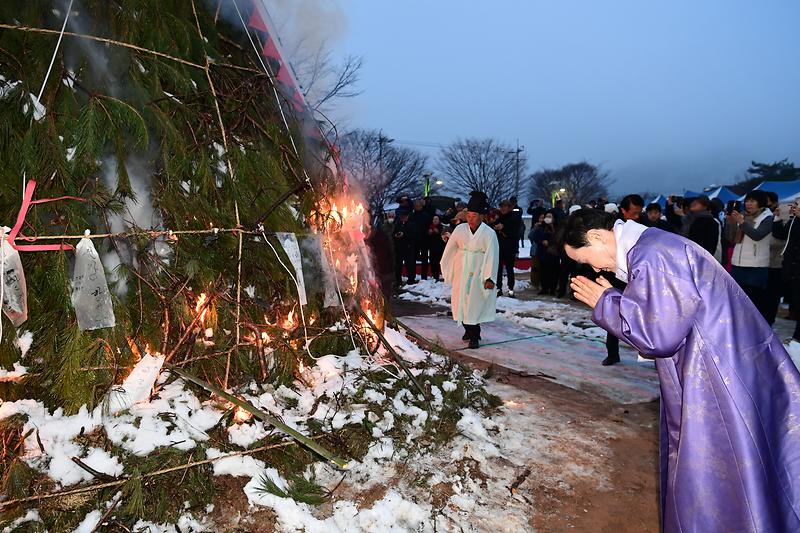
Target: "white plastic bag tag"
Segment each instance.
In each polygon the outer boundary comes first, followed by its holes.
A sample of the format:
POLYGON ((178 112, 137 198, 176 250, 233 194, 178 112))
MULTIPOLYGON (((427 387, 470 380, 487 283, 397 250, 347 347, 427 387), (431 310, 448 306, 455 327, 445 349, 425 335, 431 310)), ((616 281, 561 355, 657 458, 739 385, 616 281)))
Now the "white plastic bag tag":
POLYGON ((294 276, 296 281, 300 304, 305 305, 308 303, 305 285, 305 281, 303 275, 302 259, 298 242, 295 233, 280 232, 275 234, 277 238, 284 250, 294 269, 294 276))
POLYGON ((0 249, 0 264, 2 265, 3 289, 2 305, 3 311, 14 326, 18 327, 28 319, 27 298, 27 290, 25 277, 19 253, 11 246, 6 237, 11 229, 7 227, 2 227, 2 245, 0 249))
POLYGON ((108 288, 104 268, 91 240, 85 237, 77 244, 75 266, 72 281, 72 287, 71 300, 77 316, 78 326, 81 331, 101 329, 115 326, 115 320, 111 298, 108 288))

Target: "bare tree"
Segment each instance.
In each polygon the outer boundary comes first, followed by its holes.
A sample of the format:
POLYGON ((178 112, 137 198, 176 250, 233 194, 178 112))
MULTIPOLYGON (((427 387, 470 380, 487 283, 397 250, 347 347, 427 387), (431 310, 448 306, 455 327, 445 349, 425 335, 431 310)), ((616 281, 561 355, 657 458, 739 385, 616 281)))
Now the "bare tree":
MULTIPOLYGON (((516 169, 516 153, 513 147, 501 143, 493 139, 466 139, 457 141, 442 149, 439 158, 439 167, 441 172, 449 178, 448 187, 457 193, 466 195, 474 190, 485 192, 491 205, 496 205, 500 201, 513 195, 515 186, 514 180, 516 169)), ((520 173, 524 174, 527 163, 524 156, 520 156, 519 165, 520 173)))
POLYGON ((584 161, 579 163, 569 164, 557 169, 543 169, 531 175, 531 191, 532 197, 550 199, 553 193, 557 192, 559 196, 574 204, 583 205, 594 199, 608 196, 608 187, 613 183, 613 179, 609 177, 607 172, 601 171, 598 167, 584 161), (563 194, 560 189, 564 189, 563 194))
POLYGON ((402 194, 414 195, 422 190, 422 177, 427 165, 427 157, 418 151, 408 148, 399 148, 390 144, 391 140, 387 139, 380 131, 357 129, 341 137, 340 147, 343 167, 349 179, 359 185, 368 201, 370 212, 377 215, 384 206, 402 194))
POLYGON ((310 107, 316 111, 325 113, 330 110, 331 105, 339 100, 357 96, 362 93, 356 87, 360 79, 360 74, 363 64, 363 56, 349 55, 337 62, 326 41, 322 41, 312 53, 303 54, 304 47, 300 44, 293 54, 295 58, 292 65, 304 96, 310 107))
POLYGON ((342 30, 347 24, 347 17, 343 7, 330 2, 301 2, 294 0, 274 0, 269 3, 270 14, 275 25, 285 57, 290 63, 304 97, 311 108, 325 116, 336 108, 335 104, 343 99, 355 97, 361 93, 357 88, 363 63, 363 56, 351 55, 342 58, 333 52, 335 45, 346 33, 342 30))

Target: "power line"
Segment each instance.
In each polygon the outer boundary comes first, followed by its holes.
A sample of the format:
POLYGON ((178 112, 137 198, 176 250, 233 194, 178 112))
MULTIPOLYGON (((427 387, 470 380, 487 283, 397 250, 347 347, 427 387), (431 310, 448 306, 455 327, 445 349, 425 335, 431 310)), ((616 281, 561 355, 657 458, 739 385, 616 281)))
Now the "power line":
POLYGON ((446 145, 439 143, 422 141, 404 140, 395 140, 394 142, 398 144, 414 146, 428 147, 433 148, 442 148, 446 145))

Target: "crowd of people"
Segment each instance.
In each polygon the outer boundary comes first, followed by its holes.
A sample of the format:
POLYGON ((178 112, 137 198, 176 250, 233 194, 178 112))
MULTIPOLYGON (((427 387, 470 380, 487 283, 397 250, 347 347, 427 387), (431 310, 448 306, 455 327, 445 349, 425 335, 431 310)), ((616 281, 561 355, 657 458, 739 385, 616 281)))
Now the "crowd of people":
MULTIPOLYGON (((618 205, 601 198, 585 206, 573 205, 567 210, 560 200, 549 210, 539 201, 532 202, 528 210, 535 222, 529 234, 533 260, 531 279, 542 295, 567 296, 569 280, 579 274, 590 277, 605 276, 613 286, 621 289, 625 286, 607 273, 586 272, 586 267, 573 262, 555 242, 560 225, 569 214, 583 208, 602 210, 623 221, 633 220, 645 226, 680 235, 698 244, 727 269, 767 322, 773 326, 782 300, 789 305, 789 319, 797 321, 800 304, 800 224, 795 224, 800 201, 780 206, 777 194, 768 191, 754 190, 746 195, 743 202, 733 201, 726 203, 702 195, 695 198, 669 197, 664 207, 657 203, 646 204, 641 196, 634 194, 625 196, 618 205)), ((608 357, 603 364, 619 362, 618 341, 610 336, 608 343, 608 357)), ((792 340, 800 343, 800 322, 796 323, 792 340)))
MULTIPOLYGON (((393 284, 396 289, 404 284, 416 284, 418 275, 423 280, 430 278, 436 281, 442 281, 440 262, 449 237, 459 225, 467 222, 467 205, 460 203, 448 208, 440 215, 427 197, 413 201, 405 196, 400 198, 398 209, 388 213, 380 229, 391 242, 393 284)), ((502 280, 502 271, 506 274, 507 294, 513 298, 515 282, 514 264, 519 252, 519 247, 525 236, 522 210, 518 205, 515 196, 499 202, 499 208, 488 210, 485 221, 496 233, 500 249, 500 261, 498 279, 502 280)), ((503 294, 502 281, 497 288, 498 295, 503 294)))

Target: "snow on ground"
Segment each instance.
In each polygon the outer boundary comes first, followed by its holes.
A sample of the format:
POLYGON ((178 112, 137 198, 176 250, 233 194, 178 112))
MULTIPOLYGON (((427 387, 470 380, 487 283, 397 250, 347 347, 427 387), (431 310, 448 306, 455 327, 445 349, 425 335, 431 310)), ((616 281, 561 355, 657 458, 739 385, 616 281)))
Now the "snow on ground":
MULTIPOLYGON (((63 487, 94 481, 90 474, 71 461, 75 456, 93 469, 111 476, 127 475, 126 457, 146 455, 163 446, 186 450, 201 447, 213 462, 213 475, 249 478, 243 491, 253 510, 266 507, 275 512, 277 531, 336 532, 409 531, 518 531, 528 529, 533 503, 522 491, 512 497, 509 488, 532 461, 553 463, 552 480, 590 479, 601 488, 608 482, 591 464, 577 465, 571 457, 574 446, 590 446, 591 441, 549 422, 545 406, 529 404, 517 389, 488 383, 488 391, 501 397, 506 403, 491 420, 475 407, 455 411, 457 434, 445 436, 440 447, 418 444, 442 427, 441 413, 449 406, 448 397, 469 382, 471 387, 485 384, 479 375, 449 364, 446 358, 422 350, 397 331, 387 328, 385 337, 410 364, 426 363, 413 371, 433 376, 448 372, 431 391, 433 398, 428 409, 416 390, 405 388, 394 377, 378 382, 364 380, 365 372, 382 371, 373 358, 365 359, 355 351, 342 356, 322 356, 295 384, 298 390, 251 385, 238 393, 257 407, 280 416, 287 425, 306 432, 312 418, 328 430, 369 422, 374 440, 365 458, 351 464, 334 501, 316 507, 263 490, 265 478, 281 489, 289 485, 272 466, 259 459, 209 445, 209 432, 230 410, 218 400, 201 401, 180 379, 170 381, 158 358, 146 356, 106 403, 91 411, 84 407, 75 416, 48 410, 40 401, 20 400, 0 403, 0 420, 17 414, 26 416, 25 462, 63 487), (81 442, 80 437, 103 430, 115 446, 110 452, 81 442), (575 440, 572 447, 554 446, 555 437, 575 440), (393 440, 389 433, 401 427, 404 440, 393 440), (155 380, 157 393, 152 396, 142 393, 155 380)), ((215 531, 208 512, 191 508, 174 524, 139 523, 135 526, 144 531, 215 531)), ((271 431, 261 421, 240 419, 227 428, 230 446, 235 450, 250 446, 271 431)), ((337 487, 344 473, 320 461, 308 467, 306 475, 324 487, 337 487)), ((110 502, 85 514, 76 531, 92 531, 110 502)), ((41 520, 34 509, 24 517, 29 521, 41 520)))
MULTIPOLYGON (((502 296, 497 299, 497 310, 508 319, 527 327, 546 332, 575 336, 583 336, 595 339, 604 339, 606 335, 605 331, 591 323, 591 314, 588 308, 572 305, 564 301, 526 300, 502 296)), ((422 280, 414 284, 403 287, 406 291, 399 296, 404 300, 445 306, 449 306, 451 286, 431 280, 422 280)), ((528 279, 517 279, 515 286, 516 291, 526 290, 531 286, 528 279)))

